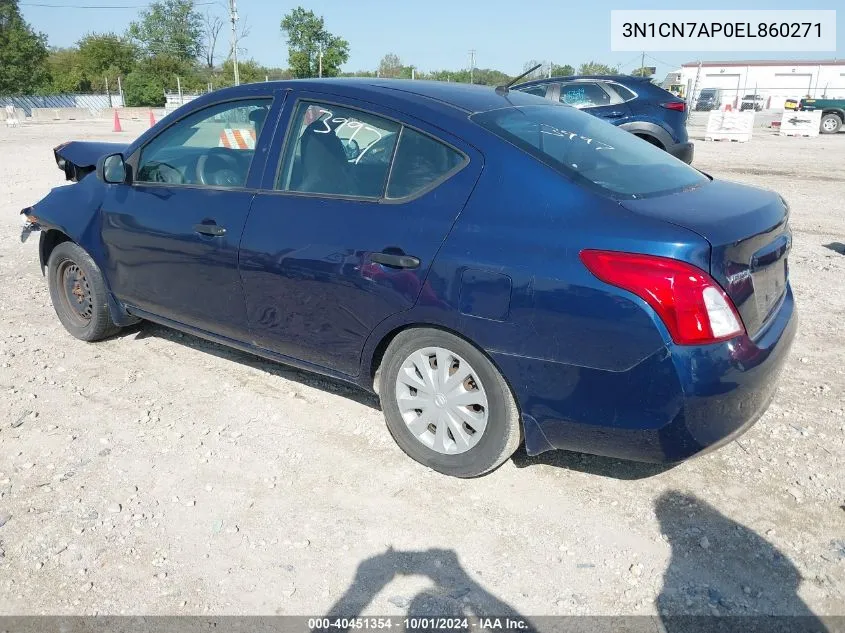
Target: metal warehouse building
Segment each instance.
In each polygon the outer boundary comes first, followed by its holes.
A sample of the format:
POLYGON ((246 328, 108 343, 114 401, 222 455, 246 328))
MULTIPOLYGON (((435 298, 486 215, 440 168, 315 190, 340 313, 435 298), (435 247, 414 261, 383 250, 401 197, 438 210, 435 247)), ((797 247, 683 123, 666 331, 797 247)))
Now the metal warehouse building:
POLYGON ((845 98, 845 60, 830 59, 826 60, 764 60, 722 61, 700 61, 683 64, 679 70, 669 74, 666 81, 677 88, 692 103, 703 89, 716 88, 722 90, 722 105, 730 103, 735 109, 745 94, 757 94, 764 96, 767 108, 782 108, 786 99, 798 99, 809 96, 819 98, 845 98))

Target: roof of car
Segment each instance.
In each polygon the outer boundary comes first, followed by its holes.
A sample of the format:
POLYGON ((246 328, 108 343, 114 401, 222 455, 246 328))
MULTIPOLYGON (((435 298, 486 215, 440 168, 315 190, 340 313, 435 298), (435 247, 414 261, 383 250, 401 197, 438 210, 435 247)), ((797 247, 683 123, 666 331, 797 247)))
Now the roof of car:
POLYGON ((305 88, 310 90, 330 92, 335 89, 343 89, 344 94, 351 94, 363 98, 389 94, 393 97, 419 103, 419 98, 430 99, 469 113, 483 112, 502 107, 537 104, 537 97, 516 91, 509 91, 506 95, 498 94, 493 86, 436 81, 365 78, 324 78, 322 79, 304 79, 269 82, 282 89, 293 88, 305 88))

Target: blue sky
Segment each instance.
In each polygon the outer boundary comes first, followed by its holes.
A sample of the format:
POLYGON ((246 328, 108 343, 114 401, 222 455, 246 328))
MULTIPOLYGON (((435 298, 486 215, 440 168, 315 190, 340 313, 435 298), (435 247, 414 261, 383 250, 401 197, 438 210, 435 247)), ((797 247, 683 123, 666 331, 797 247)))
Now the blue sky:
MULTIPOLYGON (((287 67, 287 48, 278 25, 283 14, 299 4, 324 16, 328 30, 349 40, 351 53, 346 70, 375 69, 384 53, 395 52, 404 62, 425 70, 468 67, 470 48, 476 51, 476 67, 490 67, 518 75, 526 61, 534 59, 574 65, 591 60, 622 65, 623 72, 638 68, 640 57, 637 53, 609 51, 610 9, 840 9, 837 14, 837 53, 735 53, 653 52, 646 65, 657 65, 659 78, 682 63, 700 58, 713 60, 786 58, 791 59, 845 58, 845 8, 837 1, 807 1, 773 0, 761 1, 714 0, 679 6, 677 1, 597 2, 574 0, 301 0, 286 3, 275 0, 238 0, 239 13, 252 28, 249 37, 241 43, 248 55, 265 65, 287 67)), ((147 0, 21 0, 21 11, 35 29, 47 34, 51 45, 69 46, 89 31, 123 31, 147 0), (71 7, 80 5, 104 5, 126 7, 118 9, 80 9, 71 7), (37 3, 59 5, 48 7, 31 6, 37 3)), ((198 8, 226 14, 222 0, 198 8)), ((225 41, 218 52, 225 54, 225 41)))

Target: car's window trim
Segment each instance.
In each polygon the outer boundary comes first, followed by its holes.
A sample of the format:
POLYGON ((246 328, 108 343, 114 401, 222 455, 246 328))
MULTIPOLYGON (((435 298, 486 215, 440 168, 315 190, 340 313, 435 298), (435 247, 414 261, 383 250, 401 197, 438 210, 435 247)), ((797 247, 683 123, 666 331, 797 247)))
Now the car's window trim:
MULTIPOLYGON (((128 186, 149 186, 167 188, 177 187, 182 188, 195 188, 211 190, 234 191, 257 191, 255 187, 228 187, 217 185, 206 185, 194 183, 164 183, 137 181, 136 176, 143 151, 153 142, 176 125, 194 114, 223 104, 236 102, 264 100, 269 101, 268 117, 276 105, 277 95, 273 92, 261 92, 254 96, 249 94, 217 100, 190 110, 168 124, 154 136, 148 139, 141 145, 134 149, 130 156, 125 159, 126 165, 130 167, 132 178, 128 186)), ((271 134, 275 133, 275 125, 270 132, 265 125, 261 134, 256 137, 256 151, 264 134, 271 134)), ((251 159, 245 182, 249 182, 255 163, 256 152, 251 159)))
POLYGON ((263 186, 258 189, 262 194, 291 195, 302 197, 323 197, 332 199, 393 205, 409 203, 437 188, 469 165, 472 160, 468 154, 453 144, 433 134, 393 116, 388 115, 359 106, 330 99, 321 99, 312 93, 306 96, 297 96, 291 105, 291 114, 287 123, 284 140, 275 171, 269 188, 263 186), (295 123, 295 116, 301 103, 335 106, 357 111, 387 120, 400 126, 391 157, 387 177, 380 197, 358 196, 343 194, 330 194, 284 190, 276 188, 281 171, 283 167, 289 144, 292 140, 292 130, 295 123), (405 127, 432 139, 461 155, 462 160, 456 167, 417 191, 401 198, 387 198, 387 190, 392 172, 398 147, 405 127))

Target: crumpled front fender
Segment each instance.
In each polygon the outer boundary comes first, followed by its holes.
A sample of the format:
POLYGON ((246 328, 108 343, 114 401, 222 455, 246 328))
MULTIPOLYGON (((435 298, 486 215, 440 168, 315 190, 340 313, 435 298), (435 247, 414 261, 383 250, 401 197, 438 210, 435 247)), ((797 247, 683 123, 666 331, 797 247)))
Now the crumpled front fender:
POLYGON ((45 244, 51 231, 57 231, 84 248, 100 266, 102 261, 103 251, 100 239, 99 220, 99 211, 103 197, 103 186, 96 178, 87 178, 78 183, 56 187, 37 203, 23 210, 21 214, 25 216, 25 223, 21 238, 24 242, 26 238, 25 234, 41 230, 41 240, 40 257, 42 269, 46 265, 45 256, 45 244))

